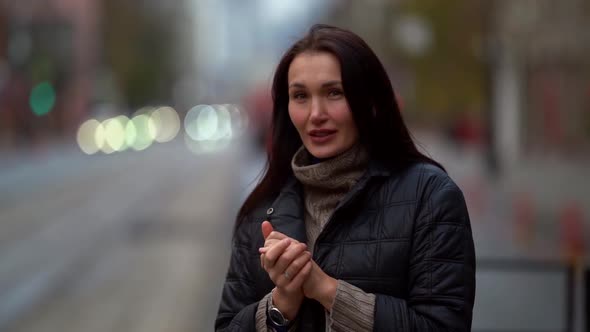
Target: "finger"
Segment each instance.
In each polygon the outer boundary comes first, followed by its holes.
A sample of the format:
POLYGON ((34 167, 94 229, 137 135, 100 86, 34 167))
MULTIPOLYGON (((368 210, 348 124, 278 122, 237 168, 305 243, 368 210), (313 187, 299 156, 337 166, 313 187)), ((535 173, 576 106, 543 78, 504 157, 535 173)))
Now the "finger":
POLYGON ((311 273, 313 262, 312 260, 309 260, 299 271, 295 276, 293 276, 289 283, 284 284, 282 287, 285 291, 289 292, 293 292, 300 289, 303 285, 303 284, 308 278, 311 273))
POLYGON ((281 240, 273 239, 269 239, 271 240, 266 240, 263 247, 259 248, 259 253, 266 253, 270 248, 271 247, 276 243, 280 241, 281 240))
POLYGON ((311 259, 311 253, 308 251, 304 251, 298 256, 289 264, 285 270, 284 274, 287 279, 293 279, 299 272, 311 259))
POLYGON ((264 269, 265 268, 264 263, 265 254, 263 252, 260 256, 260 261, 261 267, 264 269))
POLYGON ((273 231, 272 231, 266 239, 263 247, 258 249, 260 253, 262 253, 266 252, 272 245, 273 244, 281 240, 288 238, 293 242, 295 243, 299 243, 299 242, 279 232, 273 231))
POLYGON ((290 244, 290 238, 285 239, 280 241, 272 245, 265 254, 264 263, 265 268, 267 271, 273 267, 276 261, 290 244))
MULTIPOLYGON (((265 253, 272 245, 274 243, 289 237, 279 232, 273 231, 272 231, 266 239, 263 247, 259 249, 259 253, 265 253)), ((300 243, 297 240, 290 238, 292 243, 300 243)))
POLYGON ((281 240, 288 237, 284 234, 277 231, 271 231, 266 239, 267 241, 272 239, 277 240, 281 240))
POLYGON ((264 221, 261 226, 263 237, 266 239, 273 230, 273 228, 272 224, 268 221, 264 221))
POLYGON ((273 269, 278 273, 284 273, 287 267, 308 248, 305 244, 299 243, 296 244, 292 243, 280 256, 276 261, 273 269))
MULTIPOLYGON (((267 269, 269 276, 277 286, 283 286, 289 283, 290 281, 296 273, 298 269, 293 268, 292 274, 286 271, 286 268, 296 259, 300 256, 304 254, 305 250, 307 249, 306 245, 300 243, 296 244, 292 243, 281 255, 277 260, 272 268, 267 269)), ((299 265, 303 266, 304 264, 299 265)))

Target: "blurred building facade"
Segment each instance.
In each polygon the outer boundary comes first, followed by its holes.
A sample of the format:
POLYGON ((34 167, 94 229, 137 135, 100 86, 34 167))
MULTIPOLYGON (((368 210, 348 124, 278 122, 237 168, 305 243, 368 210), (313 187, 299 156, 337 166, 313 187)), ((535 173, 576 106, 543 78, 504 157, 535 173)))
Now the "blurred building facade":
POLYGON ((49 0, 45 1, 0 1, 0 148, 37 147, 56 141, 71 140, 81 122, 104 111, 99 105, 104 104, 112 105, 109 109, 117 108, 116 113, 128 113, 143 104, 171 99, 174 76, 184 62, 175 57, 175 33, 179 20, 170 20, 171 15, 182 10, 181 2, 169 7, 153 1, 73 0, 49 0))
POLYGON ((586 156, 590 145, 590 37, 586 32, 590 29, 590 4, 585 0, 493 1, 478 0, 420 1, 394 0, 301 2, 184 0, 171 3, 160 1, 75 0, 19 1, 0 0, 0 147, 32 144, 71 135, 83 120, 107 112, 130 113, 147 104, 160 104, 172 101, 184 111, 196 104, 218 102, 222 91, 227 102, 236 102, 239 96, 268 86, 274 65, 284 48, 316 20, 350 28, 367 40, 383 61, 392 79, 406 118, 414 125, 447 132, 460 143, 474 144, 487 150, 492 167, 508 168, 525 155, 552 153, 569 157, 586 156), (48 83, 38 96, 32 94, 43 82, 48 83), (32 108, 41 104, 41 112, 32 108))
POLYGON ((489 51, 492 56, 491 64, 497 70, 494 109, 498 150, 514 154, 505 156, 505 163, 509 163, 522 153, 544 154, 556 153, 564 157, 581 157, 590 150, 590 36, 585 32, 590 31, 590 3, 582 0, 554 1, 493 1, 490 37, 489 51), (512 91, 504 91, 507 85, 512 91))
POLYGON ((486 150, 492 170, 507 170, 527 156, 550 153, 567 158, 584 158, 590 150, 590 36, 585 32, 590 30, 590 3, 582 0, 548 1, 483 1, 455 0, 442 2, 397 0, 392 2, 375 0, 366 2, 339 1, 329 20, 335 24, 347 27, 361 34, 371 45, 382 59, 400 96, 406 118, 416 125, 458 133, 470 132, 467 142, 479 144, 486 150))
POLYGON ((13 146, 19 144, 31 144, 48 139, 56 133, 65 133, 74 129, 84 112, 91 89, 93 70, 97 61, 98 34, 98 0, 57 0, 53 1, 1 1, 0 31, 0 96, 0 146, 13 146), (36 97, 32 93, 36 87, 45 82, 49 84, 45 92, 36 97), (36 116, 32 107, 37 101, 42 107, 36 116))

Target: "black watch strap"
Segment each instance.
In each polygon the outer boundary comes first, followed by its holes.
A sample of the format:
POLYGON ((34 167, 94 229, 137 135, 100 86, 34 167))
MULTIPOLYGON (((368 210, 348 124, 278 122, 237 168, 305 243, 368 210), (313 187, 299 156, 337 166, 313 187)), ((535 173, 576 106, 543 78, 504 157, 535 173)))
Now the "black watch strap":
POLYGON ((272 300, 272 292, 271 296, 267 304, 267 311, 266 309, 267 317, 267 325, 273 328, 274 331, 279 332, 288 332, 289 328, 293 322, 286 319, 283 315, 278 308, 274 307, 272 300))
POLYGON ((271 327, 275 332, 288 332, 289 328, 289 326, 280 326, 274 323, 267 314, 267 325, 271 327))

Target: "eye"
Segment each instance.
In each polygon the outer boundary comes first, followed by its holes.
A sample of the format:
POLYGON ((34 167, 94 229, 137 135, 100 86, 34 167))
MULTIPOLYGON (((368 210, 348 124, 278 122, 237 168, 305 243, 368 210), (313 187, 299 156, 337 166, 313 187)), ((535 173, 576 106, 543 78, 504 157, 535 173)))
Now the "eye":
POLYGON ((293 100, 300 101, 304 100, 307 97, 306 93, 302 92, 295 92, 291 94, 291 97, 293 100))
POLYGON ((333 89, 328 92, 328 97, 333 98, 333 99, 342 97, 344 95, 342 90, 338 89, 333 89))

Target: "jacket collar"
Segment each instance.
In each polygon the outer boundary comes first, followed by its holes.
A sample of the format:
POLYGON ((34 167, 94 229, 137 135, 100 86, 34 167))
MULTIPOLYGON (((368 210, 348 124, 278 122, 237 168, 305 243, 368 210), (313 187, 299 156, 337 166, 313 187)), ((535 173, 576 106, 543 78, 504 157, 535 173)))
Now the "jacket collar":
MULTIPOLYGON (((267 210, 267 217, 275 230, 284 234, 303 243, 307 243, 302 196, 302 187, 298 180, 292 175, 286 183, 278 196, 267 210)), ((364 190, 371 179, 379 177, 387 177, 391 175, 391 171, 382 164, 372 159, 367 166, 367 170, 349 192, 345 196, 335 209, 337 209, 353 200, 358 194, 364 190)))
POLYGON ((307 243, 307 239, 304 221, 302 198, 302 189, 300 184, 293 175, 289 178, 278 196, 271 205, 267 211, 267 217, 275 230, 282 233, 303 243, 307 243))

